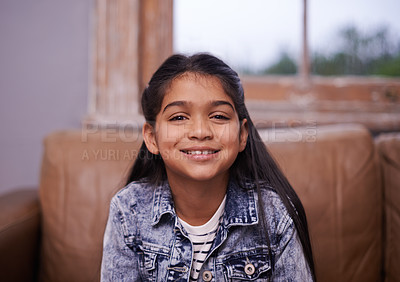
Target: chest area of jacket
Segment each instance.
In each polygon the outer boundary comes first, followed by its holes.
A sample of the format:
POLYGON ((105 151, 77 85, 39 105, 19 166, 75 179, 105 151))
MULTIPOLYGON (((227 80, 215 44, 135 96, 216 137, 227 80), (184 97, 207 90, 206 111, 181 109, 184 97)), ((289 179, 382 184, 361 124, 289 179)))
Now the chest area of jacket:
MULTIPOLYGON (((262 242, 256 240, 243 234, 244 236, 228 236, 219 246, 214 245, 203 264, 199 274, 199 281, 267 281, 271 274, 271 258, 274 254, 270 254, 267 246, 262 242)), ((141 240, 134 240, 130 247, 137 255, 141 278, 145 281, 189 281, 190 271, 192 265, 193 253, 192 242, 180 232, 176 232, 170 239, 168 245, 164 239, 162 245, 153 238, 141 238, 141 240)))

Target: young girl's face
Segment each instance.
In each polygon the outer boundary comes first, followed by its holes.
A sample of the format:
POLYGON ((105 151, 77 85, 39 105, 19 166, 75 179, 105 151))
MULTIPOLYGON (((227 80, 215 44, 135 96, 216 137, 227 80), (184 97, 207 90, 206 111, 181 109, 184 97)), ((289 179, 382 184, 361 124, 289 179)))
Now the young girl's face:
POLYGON ((154 154, 160 154, 165 164, 168 180, 180 180, 187 179, 201 181, 213 180, 217 178, 226 178, 229 173, 229 169, 240 152, 245 148, 248 134, 246 120, 240 122, 232 100, 224 91, 218 79, 214 77, 187 73, 173 81, 166 93, 162 103, 161 109, 156 118, 155 129, 148 124, 144 126, 143 133, 147 147, 154 154))

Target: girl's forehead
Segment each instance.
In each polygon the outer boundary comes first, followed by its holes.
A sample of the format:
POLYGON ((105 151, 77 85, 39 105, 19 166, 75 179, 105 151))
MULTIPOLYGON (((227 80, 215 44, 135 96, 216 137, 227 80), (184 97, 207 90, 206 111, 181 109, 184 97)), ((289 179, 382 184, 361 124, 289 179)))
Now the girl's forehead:
POLYGON ((169 88, 170 88, 177 84, 187 83, 191 83, 198 84, 201 86, 206 87, 215 87, 222 88, 222 85, 219 79, 215 76, 205 74, 190 72, 186 72, 174 78, 171 83, 169 88))
POLYGON ((221 99, 221 98, 226 99, 232 102, 232 100, 228 94, 225 91, 220 81, 217 77, 209 75, 204 74, 192 73, 185 73, 173 79, 167 90, 165 94, 163 104, 165 100, 176 99, 189 99, 187 100, 196 99, 212 99, 216 98, 221 99))

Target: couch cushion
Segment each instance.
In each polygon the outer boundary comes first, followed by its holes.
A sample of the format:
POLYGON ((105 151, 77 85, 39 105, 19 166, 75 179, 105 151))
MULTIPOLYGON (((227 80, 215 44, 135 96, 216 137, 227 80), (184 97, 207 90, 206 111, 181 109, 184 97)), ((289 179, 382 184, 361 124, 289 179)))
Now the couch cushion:
POLYGON ((48 136, 44 141, 44 154, 42 164, 40 190, 40 199, 42 207, 42 229, 43 233, 41 267, 40 271, 41 281, 98 281, 99 277, 102 252, 102 242, 105 225, 108 215, 109 201, 114 193, 125 185, 124 180, 135 157, 142 140, 139 133, 113 129, 104 129, 102 130, 74 131, 57 132, 48 136))
POLYGON ((399 281, 400 277, 400 211, 400 133, 387 133, 379 136, 376 140, 378 150, 381 160, 381 164, 383 175, 385 206, 385 257, 385 281, 399 281))
POLYGON ((382 191, 377 156, 372 137, 365 128, 355 125, 317 126, 312 124, 304 128, 291 128, 284 131, 280 129, 261 131, 263 139, 267 141, 267 146, 282 168, 301 199, 307 214, 315 261, 318 281, 379 281, 381 272, 381 232, 382 214, 381 195, 382 191))

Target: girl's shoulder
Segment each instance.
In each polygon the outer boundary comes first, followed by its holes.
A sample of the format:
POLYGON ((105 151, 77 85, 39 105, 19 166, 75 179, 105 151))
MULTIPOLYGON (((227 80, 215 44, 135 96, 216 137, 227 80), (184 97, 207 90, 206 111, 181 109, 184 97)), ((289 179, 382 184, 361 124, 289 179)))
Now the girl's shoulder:
MULTIPOLYGON (((260 181, 258 181, 258 187, 259 187, 261 192, 263 193, 267 193, 269 196, 274 197, 278 195, 276 189, 266 181, 262 180, 260 181)), ((253 190, 256 192, 258 188, 257 187, 257 182, 254 180, 249 179, 245 179, 240 186, 248 190, 253 190)))
MULTIPOLYGON (((258 182, 259 192, 257 190, 257 185, 255 181, 246 181, 244 185, 246 189, 251 189, 253 192, 258 203, 258 207, 263 209, 263 215, 265 216, 271 227, 274 225, 287 224, 291 224, 292 220, 286 207, 281 197, 278 192, 276 187, 274 187, 265 181, 258 182)), ((278 229, 280 227, 276 226, 278 229)))
POLYGON ((145 180, 139 181, 134 181, 128 184, 117 192, 112 198, 111 202, 120 204, 118 205, 130 206, 136 204, 136 203, 147 202, 152 199, 155 186, 145 180))

